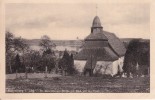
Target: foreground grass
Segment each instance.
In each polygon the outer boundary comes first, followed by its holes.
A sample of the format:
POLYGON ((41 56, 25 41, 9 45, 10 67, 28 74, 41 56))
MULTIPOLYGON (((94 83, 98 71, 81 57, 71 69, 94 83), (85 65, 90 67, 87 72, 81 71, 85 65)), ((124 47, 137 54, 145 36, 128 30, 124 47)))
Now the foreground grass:
POLYGON ((43 78, 25 79, 7 79, 6 82, 6 92, 9 93, 15 92, 22 93, 45 93, 71 93, 69 92, 76 93, 82 93, 80 92, 87 93, 128 93, 149 93, 150 91, 150 86, 149 77, 141 78, 116 78, 106 79, 102 77, 93 77, 75 76, 61 76, 63 77, 55 78, 56 77, 50 78, 43 78))

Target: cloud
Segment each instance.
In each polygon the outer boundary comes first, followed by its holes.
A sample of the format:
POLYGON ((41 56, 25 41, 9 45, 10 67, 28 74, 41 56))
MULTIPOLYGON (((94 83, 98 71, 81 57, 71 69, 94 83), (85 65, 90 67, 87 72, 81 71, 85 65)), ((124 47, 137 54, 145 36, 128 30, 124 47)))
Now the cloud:
MULTIPOLYGON (((72 4, 68 3, 64 3, 44 4, 25 4, 23 3, 19 4, 6 4, 6 29, 9 29, 18 35, 21 35, 26 38, 37 38, 41 37, 42 33, 46 33, 46 34, 56 38, 61 39, 65 37, 55 37, 57 33, 59 35, 63 34, 72 36, 73 37, 69 37, 74 39, 78 36, 82 38, 85 38, 90 32, 90 28, 92 24, 93 18, 95 17, 96 13, 96 4, 92 3, 77 3, 72 4), (35 33, 35 35, 30 37, 29 34, 35 33)), ((119 30, 123 27, 127 29, 127 30, 132 29, 129 33, 130 33, 130 37, 134 37, 134 34, 137 32, 143 33, 145 32, 149 33, 150 11, 150 5, 147 3, 131 3, 127 4, 119 3, 111 3, 107 4, 103 3, 99 3, 101 4, 98 4, 98 9, 97 14, 100 18, 102 25, 106 31, 120 32, 117 34, 121 37, 129 37, 126 35, 121 33, 126 33, 126 30, 119 30)), ((144 37, 149 37, 145 35, 144 37)))
POLYGON ((148 3, 143 4, 139 3, 141 4, 113 4, 113 6, 107 5, 105 5, 101 11, 103 11, 103 15, 104 14, 102 17, 104 24, 118 25, 123 24, 144 24, 149 23, 150 17, 150 4, 148 3), (104 9, 108 9, 109 10, 104 10, 104 9))

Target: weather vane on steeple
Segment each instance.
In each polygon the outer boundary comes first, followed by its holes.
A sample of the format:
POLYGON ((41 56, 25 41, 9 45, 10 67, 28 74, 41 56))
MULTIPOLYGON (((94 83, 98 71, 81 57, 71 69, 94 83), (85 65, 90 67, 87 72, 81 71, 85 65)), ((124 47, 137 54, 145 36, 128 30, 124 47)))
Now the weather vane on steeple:
POLYGON ((98 7, 96 3, 96 17, 97 15, 97 11, 98 7))

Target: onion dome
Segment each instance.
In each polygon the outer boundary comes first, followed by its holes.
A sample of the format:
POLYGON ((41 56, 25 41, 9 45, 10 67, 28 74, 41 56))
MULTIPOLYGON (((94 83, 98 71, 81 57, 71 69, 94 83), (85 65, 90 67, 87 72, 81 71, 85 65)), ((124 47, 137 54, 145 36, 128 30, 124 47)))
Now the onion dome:
POLYGON ((101 27, 102 28, 100 20, 98 16, 95 16, 94 20, 93 21, 92 26, 93 28, 97 27, 101 27))

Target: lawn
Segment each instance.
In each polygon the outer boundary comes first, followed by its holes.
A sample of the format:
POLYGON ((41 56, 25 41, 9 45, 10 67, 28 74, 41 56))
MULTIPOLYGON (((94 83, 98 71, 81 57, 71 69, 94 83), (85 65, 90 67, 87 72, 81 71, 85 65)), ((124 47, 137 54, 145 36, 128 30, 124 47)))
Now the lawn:
POLYGON ((10 79, 6 79, 6 92, 9 93, 82 93, 80 92, 85 93, 149 93, 150 91, 150 86, 149 77, 133 78, 112 78, 106 79, 102 77, 94 77, 76 76, 61 76, 57 77, 41 78, 32 78, 24 79, 26 78, 10 79))

